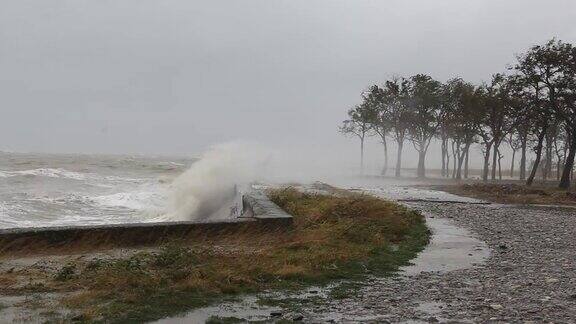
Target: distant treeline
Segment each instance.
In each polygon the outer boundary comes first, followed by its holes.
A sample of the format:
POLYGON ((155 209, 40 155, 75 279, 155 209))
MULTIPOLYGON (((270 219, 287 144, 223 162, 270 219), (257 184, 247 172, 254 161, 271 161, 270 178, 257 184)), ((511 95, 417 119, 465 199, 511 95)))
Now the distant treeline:
POLYGON ((369 136, 378 136, 384 145, 385 163, 382 173, 388 168, 388 153, 387 140, 394 140, 397 145, 395 175, 400 176, 403 147, 406 141, 411 142, 419 155, 417 177, 425 177, 425 158, 432 139, 436 138, 441 142, 442 158, 442 175, 459 179, 468 175, 469 150, 472 145, 480 145, 483 153, 483 180, 496 179, 497 171, 501 174, 500 162, 502 158, 501 145, 506 142, 512 150, 512 166, 510 172, 514 176, 514 159, 517 151, 520 155, 519 178, 526 181, 528 185, 532 184, 538 170, 543 170, 543 179, 552 178, 553 163, 562 188, 569 188, 576 151, 576 49, 574 45, 554 39, 543 45, 533 46, 526 52, 517 56, 517 61, 504 73, 494 74, 490 82, 475 85, 459 78, 455 78, 443 83, 423 74, 406 77, 397 77, 386 81, 381 85, 374 85, 362 94, 362 102, 348 111, 348 117, 339 128, 342 133, 355 135, 360 139, 362 172, 364 163, 364 141, 369 136), (536 157, 528 168, 526 157, 528 151, 532 151, 536 157))

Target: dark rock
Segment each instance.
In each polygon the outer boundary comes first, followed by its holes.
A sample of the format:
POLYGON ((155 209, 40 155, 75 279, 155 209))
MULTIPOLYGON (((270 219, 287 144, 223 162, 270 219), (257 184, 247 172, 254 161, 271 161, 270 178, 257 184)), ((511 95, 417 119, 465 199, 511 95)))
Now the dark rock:
POLYGON ((293 321, 297 322, 295 321, 301 321, 305 318, 301 315, 298 315, 294 317, 293 320, 293 321))
POLYGON ((72 322, 76 322, 85 321, 86 319, 85 315, 83 314, 80 314, 76 315, 70 318, 70 319, 72 322))
POLYGON ((271 312, 270 315, 272 317, 280 317, 282 316, 282 312, 271 312))

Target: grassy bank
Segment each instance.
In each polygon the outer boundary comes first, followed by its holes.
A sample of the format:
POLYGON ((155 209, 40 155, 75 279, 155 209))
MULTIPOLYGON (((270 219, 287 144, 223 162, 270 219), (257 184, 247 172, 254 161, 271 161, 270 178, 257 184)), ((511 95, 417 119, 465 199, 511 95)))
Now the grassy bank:
POLYGON ((523 184, 503 183, 476 183, 472 184, 467 184, 444 186, 437 186, 436 188, 453 194, 486 200, 499 203, 528 204, 563 205, 576 205, 576 192, 563 190, 553 186, 535 185, 529 187, 523 184))
POLYGON ((270 289, 297 289, 312 285, 321 285, 339 279, 359 280, 368 275, 385 275, 406 263, 427 243, 429 234, 421 215, 396 204, 371 197, 358 195, 334 196, 305 194, 293 189, 279 189, 268 192, 270 198, 294 217, 294 228, 272 233, 247 230, 241 233, 199 239, 193 243, 174 242, 157 251, 140 252, 124 258, 80 260, 70 262, 49 277, 34 277, 35 286, 27 288, 51 292, 68 292, 61 302, 76 314, 74 319, 80 321, 131 322, 135 323, 162 318, 216 302, 243 293, 252 293, 270 289))

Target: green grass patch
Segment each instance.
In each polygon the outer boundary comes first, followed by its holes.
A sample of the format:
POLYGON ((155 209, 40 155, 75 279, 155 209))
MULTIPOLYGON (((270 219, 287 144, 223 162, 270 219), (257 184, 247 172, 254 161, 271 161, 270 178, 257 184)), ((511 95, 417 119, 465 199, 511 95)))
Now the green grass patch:
MULTIPOLYGON (((365 195, 336 196, 307 194, 289 188, 268 191, 269 198, 294 217, 294 227, 288 230, 270 233, 251 231, 190 243, 170 244, 157 253, 140 253, 128 258, 111 260, 95 260, 82 264, 67 264, 53 279, 59 289, 83 289, 80 293, 63 300, 67 306, 80 312, 84 321, 114 323, 139 323, 177 314, 245 293, 254 293, 272 289, 298 289, 313 285, 323 285, 337 280, 358 281, 369 275, 387 275, 407 263, 428 243, 429 233, 422 216, 397 204, 365 195)), ((333 298, 345 298, 353 294, 358 285, 350 283, 342 285, 333 292, 333 298)), ((213 319, 230 322, 234 319, 213 319)), ((318 302, 314 297, 309 302, 318 302)))

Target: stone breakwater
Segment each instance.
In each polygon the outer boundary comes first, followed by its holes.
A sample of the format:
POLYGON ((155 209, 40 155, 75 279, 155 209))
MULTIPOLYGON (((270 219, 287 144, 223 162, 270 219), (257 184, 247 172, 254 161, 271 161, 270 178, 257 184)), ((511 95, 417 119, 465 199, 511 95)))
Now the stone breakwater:
POLYGON ((221 220, 167 222, 119 224, 88 226, 71 226, 5 229, 0 230, 0 254, 26 253, 58 251, 64 249, 93 250, 103 248, 153 246, 174 240, 183 240, 201 238, 216 235, 244 231, 250 229, 275 230, 287 228, 292 225, 292 217, 268 199, 264 193, 259 191, 247 192, 242 198, 243 204, 243 212, 240 217, 221 220))

